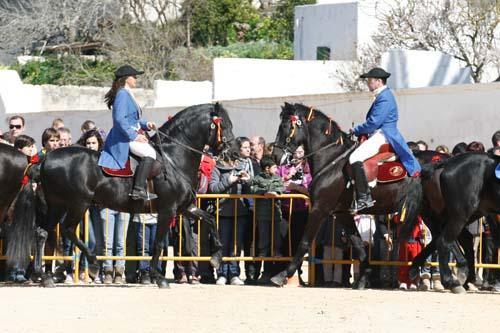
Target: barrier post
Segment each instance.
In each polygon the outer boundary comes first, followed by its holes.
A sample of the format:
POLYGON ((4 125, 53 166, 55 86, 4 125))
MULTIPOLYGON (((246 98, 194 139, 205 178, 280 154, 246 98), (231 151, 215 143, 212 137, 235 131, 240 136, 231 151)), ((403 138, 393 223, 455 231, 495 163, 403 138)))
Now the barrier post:
MULTIPOLYGON (((74 255, 73 256, 74 278, 74 283, 78 284, 79 280, 79 269, 78 264, 80 255, 80 251, 78 247, 73 244, 72 246, 74 255)), ((80 236, 80 223, 79 223, 76 228, 76 237, 79 238, 80 236)))

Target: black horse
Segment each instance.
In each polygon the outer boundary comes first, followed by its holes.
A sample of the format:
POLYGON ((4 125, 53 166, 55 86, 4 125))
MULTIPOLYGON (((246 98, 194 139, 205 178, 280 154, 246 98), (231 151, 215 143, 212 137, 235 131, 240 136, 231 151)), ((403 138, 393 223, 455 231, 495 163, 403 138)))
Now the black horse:
POLYGON ((1 191, 0 202, 0 230, 2 230, 1 225, 6 215, 9 208, 18 194, 21 188, 24 174, 28 165, 28 161, 26 155, 22 154, 19 150, 7 144, 0 143, 0 187, 1 191))
MULTIPOLYGON (((500 158, 481 153, 465 153, 437 163, 424 165, 422 176, 422 184, 424 196, 422 214, 424 221, 429 221, 433 237, 431 242, 413 261, 410 271, 410 275, 413 279, 418 276, 420 267, 424 264, 426 258, 437 249, 439 254, 439 263, 442 285, 456 293, 462 293, 466 291, 462 286, 475 281, 473 241, 472 236, 464 226, 490 213, 500 214, 500 180, 495 177, 494 171, 499 162, 500 158), (452 275, 448 263, 449 251, 454 254, 458 269, 457 280, 452 275), (457 243, 457 239, 463 248, 463 253, 457 243)), ((426 159, 428 154, 417 154, 418 159, 426 159)))
MULTIPOLYGON (((349 154, 354 150, 355 144, 346 133, 342 132, 336 123, 319 111, 300 104, 285 104, 280 115, 281 121, 278 131, 275 146, 280 147, 275 155, 277 161, 282 157, 278 156, 280 150, 293 151, 300 145, 304 145, 311 168, 313 178, 310 188, 310 197, 312 205, 305 232, 293 259, 286 270, 273 277, 272 282, 279 286, 285 285, 288 277, 293 275, 312 241, 316 236, 321 224, 329 214, 347 215, 353 198, 353 190, 349 183, 349 177, 347 171, 349 154)), ((369 209, 365 209, 362 213, 378 215, 406 211, 402 216, 405 221, 416 219, 421 200, 421 188, 420 179, 407 177, 401 181, 394 183, 378 184, 372 193, 377 205, 369 209)), ((367 277, 364 273, 366 266, 366 254, 360 239, 352 238, 354 248, 361 263, 360 268, 360 277, 353 287, 363 289, 367 283, 367 277)), ((351 236, 357 234, 353 224, 345 224, 346 230, 351 236)), ((402 235, 409 235, 409 231, 404 223, 402 235)))
MULTIPOLYGON (((211 263, 216 269, 221 261, 221 246, 213 216, 194 206, 198 167, 200 162, 200 154, 205 145, 210 145, 216 153, 226 153, 229 149, 229 143, 234 141, 231 121, 226 111, 219 103, 200 105, 189 107, 176 114, 173 118, 158 129, 158 133, 151 138, 151 142, 158 142, 158 135, 165 140, 156 145, 158 155, 162 157, 165 171, 153 178, 154 189, 158 197, 151 206, 142 201, 134 201, 129 196, 132 186, 132 178, 108 177, 97 165, 99 154, 86 148, 73 146, 49 152, 41 165, 40 176, 45 201, 47 205, 50 225, 45 226, 46 230, 51 229, 63 218, 63 234, 75 244, 89 260, 90 276, 96 276, 98 268, 96 257, 75 234, 76 227, 91 203, 119 211, 134 213, 157 211, 158 215, 158 227, 153 250, 151 267, 156 267, 171 218, 181 213, 193 219, 200 219, 209 224, 212 256, 211 263)), ((43 251, 43 244, 37 244, 35 270, 40 275, 45 286, 52 286, 52 280, 41 271, 41 255, 43 251)), ((26 255, 29 244, 17 244, 12 252, 14 260, 23 261, 20 253, 26 255)), ((160 288, 168 288, 168 281, 154 269, 151 273, 160 288)), ((13 237, 23 237, 18 233, 27 231, 21 227, 13 237)))

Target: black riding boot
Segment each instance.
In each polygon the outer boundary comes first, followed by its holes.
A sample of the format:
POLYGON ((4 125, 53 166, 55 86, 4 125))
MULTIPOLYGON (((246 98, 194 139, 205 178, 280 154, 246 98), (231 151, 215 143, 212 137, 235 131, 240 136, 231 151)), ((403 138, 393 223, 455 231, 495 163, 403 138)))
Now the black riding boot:
POLYGON ((351 213, 355 214, 359 211, 374 206, 375 202, 371 196, 369 187, 368 183, 362 162, 356 162, 351 165, 353 177, 355 182, 355 186, 357 195, 357 200, 353 204, 351 208, 351 213))
POLYGON ((149 175, 150 171, 155 160, 150 157, 143 157, 136 169, 136 172, 134 180, 134 184, 132 192, 130 195, 133 200, 143 200, 148 201, 157 198, 156 194, 148 193, 146 187, 147 176, 149 175))

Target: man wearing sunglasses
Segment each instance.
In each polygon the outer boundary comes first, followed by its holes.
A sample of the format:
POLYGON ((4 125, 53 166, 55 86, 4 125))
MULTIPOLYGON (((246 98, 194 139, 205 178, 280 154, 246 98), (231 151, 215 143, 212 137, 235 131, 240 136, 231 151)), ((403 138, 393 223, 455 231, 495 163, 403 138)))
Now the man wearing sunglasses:
POLYGON ((6 139, 12 144, 13 144, 16 138, 20 135, 24 133, 25 129, 25 121, 23 117, 18 115, 14 115, 9 118, 9 131, 7 136, 6 134, 6 139))

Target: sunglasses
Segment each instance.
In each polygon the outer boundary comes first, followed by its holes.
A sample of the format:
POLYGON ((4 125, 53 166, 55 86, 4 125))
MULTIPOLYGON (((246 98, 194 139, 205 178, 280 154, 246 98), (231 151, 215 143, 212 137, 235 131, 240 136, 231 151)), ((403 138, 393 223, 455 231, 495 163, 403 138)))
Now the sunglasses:
POLYGON ((21 129, 22 127, 22 125, 9 125, 9 128, 12 129, 16 128, 17 129, 21 129))

